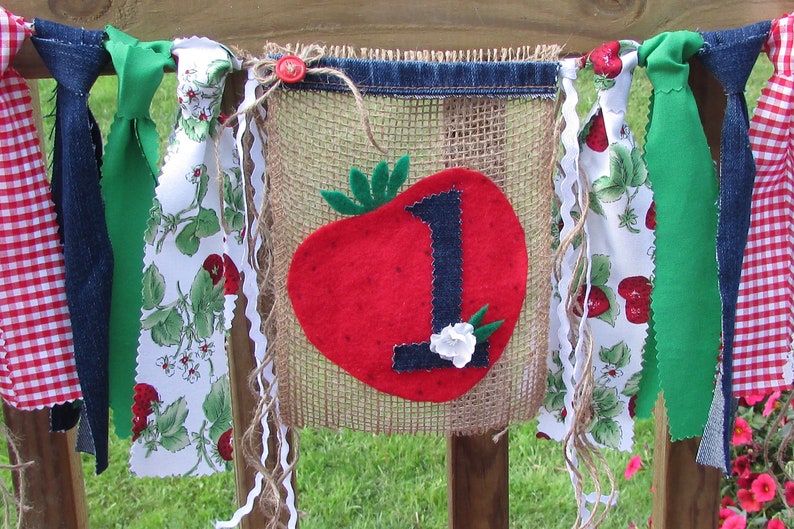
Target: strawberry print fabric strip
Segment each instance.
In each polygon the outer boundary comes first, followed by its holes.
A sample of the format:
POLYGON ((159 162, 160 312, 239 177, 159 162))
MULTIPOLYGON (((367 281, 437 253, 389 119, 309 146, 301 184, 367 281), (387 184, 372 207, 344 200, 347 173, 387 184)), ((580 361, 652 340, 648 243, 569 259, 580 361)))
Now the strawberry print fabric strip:
POLYGON ((7 403, 19 409, 35 409, 73 401, 82 397, 76 369, 70 319, 66 296, 64 262, 54 210, 33 116, 29 89, 23 78, 9 65, 30 32, 22 19, 0 8, 0 141, 0 206, 2 213, 0 224, 0 394, 7 403))
POLYGON ((240 280, 237 263, 240 256, 244 222, 242 199, 242 175, 231 128, 221 126, 218 119, 225 80, 235 65, 229 50, 206 38, 176 40, 172 52, 177 59, 179 112, 160 179, 145 236, 141 326, 134 393, 131 460, 131 469, 137 476, 203 475, 231 469, 231 401, 225 341, 240 280))
POLYGON ((648 175, 653 191, 657 218, 654 285, 651 305, 656 344, 656 352, 646 346, 646 357, 658 359, 659 386, 652 387, 653 381, 642 382, 652 394, 664 391, 672 440, 702 435, 712 398, 720 338, 720 301, 717 277, 716 248, 718 184, 711 156, 692 91, 688 85, 689 65, 687 60, 703 46, 703 37, 696 32, 680 31, 661 34, 644 42, 638 52, 640 66, 647 66, 647 74, 653 86, 653 92, 645 151, 648 175))
POLYGON ((764 48, 775 70, 761 94, 750 124, 750 142, 756 161, 756 177, 752 195, 750 226, 744 256, 736 310, 733 390, 736 397, 790 389, 794 377, 792 351, 792 334, 794 330, 794 214, 794 163, 791 154, 791 130, 794 111, 794 73, 792 69, 792 48, 794 44, 794 16, 790 15, 774 21, 764 48))
MULTIPOLYGON (((587 306, 586 315, 593 347, 594 404, 595 416, 589 432, 592 440, 601 446, 625 450, 631 450, 633 435, 631 401, 639 386, 642 351, 646 336, 651 291, 654 215, 652 195, 644 162, 631 132, 624 121, 633 71, 637 63, 637 44, 630 41, 614 41, 597 48, 587 56, 587 66, 593 69, 598 98, 586 119, 579 137, 580 147, 579 170, 591 189, 586 225, 590 242, 589 294, 585 299, 585 285, 581 286, 577 296, 578 302, 587 306)), ((539 424, 540 431, 557 440, 565 438, 564 418, 569 411, 564 409, 562 365, 558 350, 553 349, 549 362, 549 386, 539 424)), ((555 326, 560 321, 552 321, 552 336, 557 334, 555 326)), ((582 212, 574 211, 578 219, 582 212)))

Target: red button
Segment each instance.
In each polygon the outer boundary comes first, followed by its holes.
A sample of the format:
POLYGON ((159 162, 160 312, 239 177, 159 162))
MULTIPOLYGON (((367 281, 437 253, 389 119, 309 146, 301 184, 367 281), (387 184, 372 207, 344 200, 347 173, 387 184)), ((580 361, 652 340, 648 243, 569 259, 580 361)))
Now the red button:
POLYGON ((296 83, 302 81, 306 75, 307 67, 304 61, 298 57, 293 55, 286 55, 278 59, 275 68, 275 75, 281 80, 286 83, 296 83))

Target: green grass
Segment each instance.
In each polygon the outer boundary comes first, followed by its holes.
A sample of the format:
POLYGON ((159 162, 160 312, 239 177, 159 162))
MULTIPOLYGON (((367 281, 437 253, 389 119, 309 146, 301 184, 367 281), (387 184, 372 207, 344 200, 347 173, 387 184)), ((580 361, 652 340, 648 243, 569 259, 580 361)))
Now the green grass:
MULTIPOLYGON (((297 472, 299 509, 304 513, 301 524, 304 529, 443 528, 447 523, 445 449, 445 438, 437 436, 377 436, 362 433, 303 430, 301 434, 301 458, 297 472)), ((235 506, 233 475, 225 474, 201 478, 133 478, 128 471, 127 462, 130 441, 110 435, 110 468, 100 476, 93 475, 93 458, 82 455, 90 524, 93 529, 159 529, 163 527, 210 527, 213 520, 230 516, 235 506)), ((510 429, 510 527, 517 529, 562 529, 572 526, 575 514, 572 491, 559 444, 537 439, 534 422, 510 429)), ((620 500, 604 527, 608 529, 624 529, 632 522, 644 528, 651 511, 651 470, 646 468, 628 482, 621 475, 631 454, 606 452, 620 490, 620 500)), ((115 110, 116 78, 109 76, 101 79, 92 92, 91 106, 106 134, 115 110)), ((638 70, 637 80, 630 96, 628 121, 638 140, 642 139, 647 113, 649 86, 642 70, 638 70)), ((173 76, 167 76, 153 107, 152 114, 163 137, 167 136, 175 109, 173 76)), ((641 455, 647 465, 652 461, 653 425, 651 420, 638 421, 634 453, 641 455)), ((747 93, 751 108, 771 70, 768 61, 761 61, 747 93)), ((584 75, 578 83, 583 89, 579 109, 586 113, 594 99, 586 88, 591 79, 584 75)), ((42 98, 46 100, 53 85, 45 80, 42 84, 42 98)), ((0 464, 8 462, 5 447, 0 445, 0 464)), ((9 475, 1 478, 10 483, 9 475)))

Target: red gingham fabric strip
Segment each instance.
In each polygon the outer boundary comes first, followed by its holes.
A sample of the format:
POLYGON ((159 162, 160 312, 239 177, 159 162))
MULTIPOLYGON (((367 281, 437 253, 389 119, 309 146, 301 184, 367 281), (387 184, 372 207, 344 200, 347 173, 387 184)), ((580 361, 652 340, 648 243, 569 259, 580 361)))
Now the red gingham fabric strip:
POLYGON ((32 111, 29 89, 24 79, 9 65, 30 32, 23 20, 0 8, 0 67, 3 73, 0 79, 0 216, 0 395, 11 405, 20 409, 36 409, 82 398, 75 365, 70 322, 65 291, 65 276, 62 251, 52 202, 32 111))
POLYGON ((794 77, 792 73, 792 48, 794 44, 794 17, 787 16, 773 22, 765 50, 775 67, 775 72, 762 92, 750 126, 750 140, 756 161, 757 171, 752 200, 751 223, 745 252, 737 306, 735 337, 733 390, 736 397, 760 394, 791 388, 792 338, 794 331, 794 205, 794 162, 790 145, 794 113, 794 77))

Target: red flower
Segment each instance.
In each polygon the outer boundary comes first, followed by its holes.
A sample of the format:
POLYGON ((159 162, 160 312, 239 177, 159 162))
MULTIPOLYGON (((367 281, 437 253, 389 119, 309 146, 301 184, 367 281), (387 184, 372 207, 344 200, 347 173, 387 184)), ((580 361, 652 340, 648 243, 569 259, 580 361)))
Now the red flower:
POLYGON ((744 477, 750 473, 750 463, 748 455, 742 455, 735 458, 732 464, 732 474, 736 476, 744 477))
POLYGON ((734 515, 726 519, 722 526, 722 529, 746 529, 746 520, 744 516, 738 514, 734 514, 734 515))
POLYGON ((784 486, 785 491, 784 492, 784 498, 786 503, 790 506, 794 506, 794 482, 790 481, 787 481, 784 486))
POLYGON ((736 504, 733 498, 729 496, 724 496, 721 502, 721 506, 722 508, 726 508, 732 506, 736 506, 736 504))
POLYGON ((763 409, 762 416, 766 417, 770 415, 778 406, 777 400, 781 397, 781 391, 775 391, 769 395, 769 397, 765 404, 763 409))
POLYGON ((775 497, 776 491, 776 483, 773 477, 766 473, 758 476, 753 482, 751 486, 751 489, 756 499, 760 502, 766 502, 771 500, 775 497))
POLYGON ((760 402, 766 397, 766 394, 754 394, 756 395, 751 395, 743 397, 742 399, 747 407, 751 407, 760 402))
POLYGON ((741 489, 750 489, 751 485, 758 475, 757 473, 748 473, 738 477, 736 481, 737 486, 741 489))
POLYGON ((624 476, 626 480, 629 480, 636 472, 642 468, 642 462, 640 457, 636 455, 631 457, 624 471, 624 476))
POLYGON ((737 499, 738 497, 740 508, 748 512, 758 512, 761 510, 762 506, 756 497, 752 490, 745 489, 741 489, 737 491, 737 499))
POLYGON ((732 445, 737 446, 748 444, 752 441, 752 430, 748 422, 740 417, 738 417, 735 422, 732 440, 732 445))
POLYGON ((766 529, 786 529, 786 526, 780 519, 774 518, 770 520, 769 521, 766 526, 766 529))
POLYGON ((726 519, 733 516, 737 513, 731 509, 725 508, 719 509, 718 522, 718 527, 722 527, 726 519))

